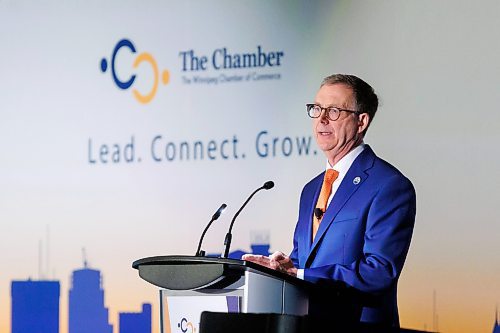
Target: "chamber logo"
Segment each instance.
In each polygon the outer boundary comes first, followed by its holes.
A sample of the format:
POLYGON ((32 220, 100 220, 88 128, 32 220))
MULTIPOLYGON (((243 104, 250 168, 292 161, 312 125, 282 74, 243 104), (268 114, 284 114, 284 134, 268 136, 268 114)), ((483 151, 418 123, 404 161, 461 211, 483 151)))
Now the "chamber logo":
POLYGON ((177 325, 181 332, 186 333, 195 333, 196 331, 196 329, 192 323, 185 318, 181 318, 183 319, 177 325))
MULTIPOLYGON (((160 80, 160 72, 156 61, 152 54, 145 52, 139 53, 134 60, 132 67, 136 69, 143 63, 150 66, 153 72, 153 78, 149 91, 141 92, 137 89, 132 87, 135 82, 136 78, 136 74, 131 75, 128 80, 122 81, 117 75, 117 69, 115 64, 118 54, 121 49, 126 49, 133 54, 137 53, 135 46, 129 39, 122 39, 115 45, 110 62, 105 58, 102 59, 100 63, 100 68, 103 73, 107 72, 109 67, 113 80, 117 87, 123 90, 128 90, 131 86, 133 95, 138 102, 142 104, 146 104, 152 101, 157 92, 160 80)), ((161 71, 161 81, 163 85, 169 84, 170 75, 169 71, 165 69, 161 71)))

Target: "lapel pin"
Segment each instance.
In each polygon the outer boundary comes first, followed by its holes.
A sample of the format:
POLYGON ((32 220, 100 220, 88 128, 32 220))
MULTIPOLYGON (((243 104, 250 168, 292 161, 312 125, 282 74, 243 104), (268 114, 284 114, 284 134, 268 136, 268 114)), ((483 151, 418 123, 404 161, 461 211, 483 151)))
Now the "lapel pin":
POLYGON ((361 179, 358 175, 358 177, 356 177, 353 179, 353 183, 354 185, 358 185, 361 181, 361 179))

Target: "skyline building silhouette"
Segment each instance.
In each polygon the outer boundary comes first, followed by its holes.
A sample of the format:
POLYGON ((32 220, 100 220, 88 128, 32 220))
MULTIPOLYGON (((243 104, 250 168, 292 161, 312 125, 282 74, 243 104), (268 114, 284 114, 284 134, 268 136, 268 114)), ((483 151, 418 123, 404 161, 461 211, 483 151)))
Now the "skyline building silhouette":
POLYGON ((11 281, 11 333, 59 333, 59 312, 60 290, 60 282, 48 280, 28 280, 24 281, 11 281))
POLYGON ((495 313, 495 322, 492 333, 500 333, 500 325, 498 315, 498 308, 497 306, 495 313))
MULTIPOLYGON (((270 255, 269 248, 270 250, 270 244, 251 244, 251 250, 249 251, 244 251, 240 249, 233 251, 228 254, 228 258, 235 259, 241 259, 242 255, 248 253, 262 255, 266 256, 270 255)), ((217 257, 221 255, 219 254, 211 254, 208 256, 212 256, 217 257)))
POLYGON ((113 333, 113 327, 109 322, 109 312, 104 303, 104 291, 102 287, 102 278, 99 270, 89 268, 84 263, 84 268, 73 271, 69 293, 69 308, 68 333, 113 333))
MULTIPOLYGON (((250 251, 246 251, 239 249, 233 251, 228 253, 228 258, 233 259, 241 259, 242 255, 248 253, 261 255, 268 256, 270 255, 270 238, 269 231, 265 230, 257 230, 250 233, 251 242, 250 246, 251 250, 250 251)), ((221 253, 210 253, 206 255, 209 257, 220 257, 221 253)))
POLYGON ((142 312, 123 312, 119 313, 119 333, 151 333, 152 329, 152 319, 151 321, 152 315, 151 304, 147 303, 142 303, 142 312))

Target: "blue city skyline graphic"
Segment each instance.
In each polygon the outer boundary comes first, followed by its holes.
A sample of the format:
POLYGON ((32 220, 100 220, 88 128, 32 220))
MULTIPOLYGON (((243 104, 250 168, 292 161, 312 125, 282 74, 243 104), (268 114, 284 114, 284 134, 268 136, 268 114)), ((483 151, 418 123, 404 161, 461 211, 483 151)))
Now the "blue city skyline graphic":
MULTIPOLYGON (((56 280, 29 280, 16 280, 11 282, 11 301, 12 305, 11 320, 11 333, 59 333, 60 297, 60 282, 56 280)), ((89 268, 85 264, 83 268, 72 271, 69 293, 68 312, 68 333, 113 333, 114 329, 109 320, 109 310, 104 306, 105 292, 102 286, 102 276, 100 270, 89 268)), ((142 312, 119 312, 119 329, 114 332, 127 333, 152 333, 151 319, 152 307, 150 303, 142 303, 142 312)))
MULTIPOLYGON (((152 333, 152 305, 148 303, 142 303, 140 312, 118 312, 118 328, 114 328, 109 321, 109 310, 105 305, 105 291, 103 287, 101 271, 95 268, 89 268, 85 260, 82 268, 75 269, 71 273, 68 295, 68 322, 61 325, 68 325, 68 333, 152 333)), ((61 290, 59 280, 49 280, 43 279, 35 280, 30 278, 26 280, 11 280, 11 333, 59 333, 60 306, 61 290)), ((248 253, 269 255, 270 244, 250 244, 251 251, 246 251, 239 249, 230 252, 228 257, 234 259, 240 259, 243 254, 248 253)), ((218 257, 221 253, 211 253, 209 257, 218 257)))

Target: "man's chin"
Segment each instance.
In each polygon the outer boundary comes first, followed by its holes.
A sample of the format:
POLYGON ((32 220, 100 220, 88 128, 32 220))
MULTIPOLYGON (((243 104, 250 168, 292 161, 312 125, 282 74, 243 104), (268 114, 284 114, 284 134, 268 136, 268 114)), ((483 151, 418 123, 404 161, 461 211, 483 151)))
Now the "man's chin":
POLYGON ((322 152, 326 153, 334 149, 335 146, 332 143, 324 141, 318 140, 317 141, 317 145, 322 152))

